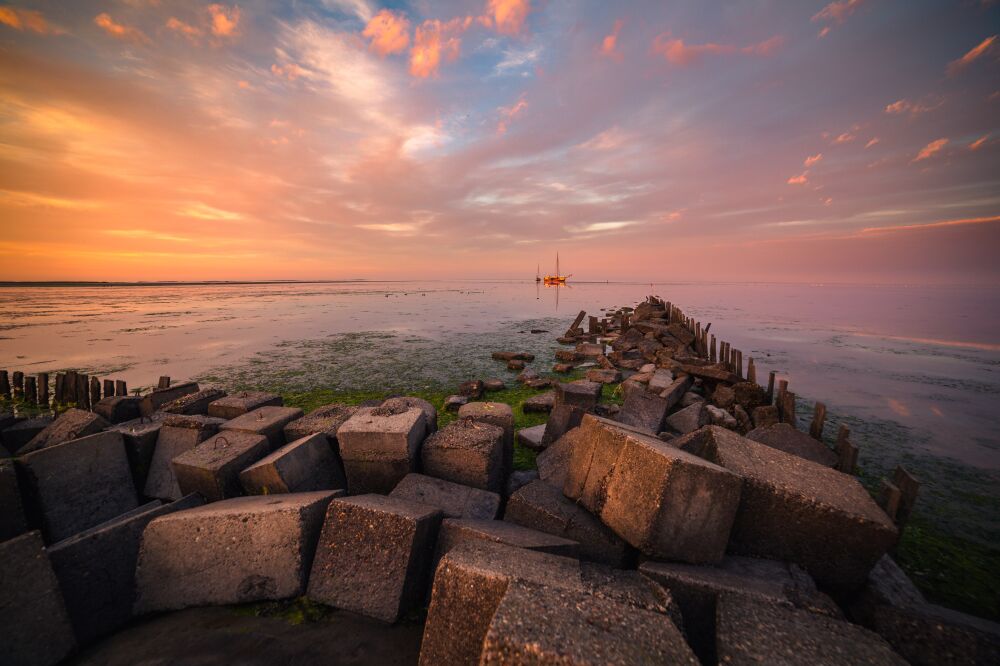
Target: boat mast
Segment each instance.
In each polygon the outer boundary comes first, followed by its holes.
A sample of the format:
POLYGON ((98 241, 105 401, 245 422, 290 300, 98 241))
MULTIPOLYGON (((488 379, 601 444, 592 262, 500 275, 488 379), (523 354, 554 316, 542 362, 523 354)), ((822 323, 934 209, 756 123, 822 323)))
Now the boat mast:
POLYGON ((558 277, 562 274, 560 274, 559 261, 559 255, 557 251, 556 264, 556 277, 558 277))

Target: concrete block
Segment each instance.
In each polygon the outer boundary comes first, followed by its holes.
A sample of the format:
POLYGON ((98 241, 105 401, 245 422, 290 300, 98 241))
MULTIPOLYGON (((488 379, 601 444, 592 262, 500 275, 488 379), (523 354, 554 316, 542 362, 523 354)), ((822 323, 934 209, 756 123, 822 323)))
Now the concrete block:
POLYGON ((593 412, 601 397, 603 384, 587 380, 578 380, 566 383, 559 382, 554 386, 555 398, 554 405, 568 405, 580 408, 586 412, 593 412))
POLYGON ((310 435, 319 433, 325 435, 328 439, 339 459, 339 447, 337 441, 337 431, 344 422, 356 413, 359 407, 334 403, 318 408, 300 418, 290 422, 284 428, 286 442, 294 442, 310 435))
POLYGON ((458 415, 460 419, 470 419, 474 421, 491 424, 500 428, 504 431, 503 446, 503 473, 506 478, 513 469, 514 435, 514 417, 512 408, 505 403, 489 402, 470 402, 460 408, 458 415))
POLYGON ((218 428, 224 421, 218 418, 193 415, 192 416, 170 415, 165 418, 159 430, 143 493, 147 497, 165 500, 177 500, 183 496, 171 463, 173 459, 196 446, 218 432, 218 428))
POLYGON ((142 415, 148 417, 168 403, 176 400, 182 396, 198 392, 199 388, 197 382, 187 382, 152 391, 152 392, 142 397, 140 405, 140 411, 142 415))
POLYGON ((320 490, 347 489, 347 484, 341 463, 325 434, 318 433, 305 436, 282 447, 243 469, 239 474, 240 483, 247 494, 267 494, 304 492, 320 490))
POLYGON ((693 432, 709 424, 710 418, 703 401, 698 401, 691 405, 681 409, 667 417, 665 421, 665 426, 675 432, 682 434, 693 432))
POLYGON ((100 400, 93 405, 93 412, 101 417, 111 424, 118 424, 140 418, 141 413, 140 410, 140 402, 139 398, 127 396, 110 396, 100 400))
POLYGON ((53 545, 47 550, 57 577, 78 642, 84 646, 120 628, 130 620, 135 599, 135 572, 141 537, 146 525, 157 517, 204 504, 198 495, 192 495, 166 505, 156 500, 53 545))
POLYGON ((178 609, 193 606, 235 604, 297 597, 304 593, 326 507, 341 491, 320 491, 269 496, 238 497, 159 517, 148 524, 143 534, 136 573, 136 613, 178 609))
POLYGON ((341 455, 350 494, 362 494, 371 492, 388 493, 410 472, 416 471, 420 450, 426 431, 426 422, 423 412, 417 408, 401 408, 370 407, 360 409, 339 427, 338 434, 341 455))
POLYGON ((585 377, 588 381, 601 384, 614 384, 622 381, 622 376, 621 372, 615 369, 597 368, 587 370, 585 377))
POLYGON ((446 397, 443 405, 443 409, 448 412, 456 412, 463 406, 469 402, 469 398, 467 396, 457 395, 451 395, 446 397))
POLYGON ((283 406, 283 400, 281 396, 276 394, 261 392, 242 391, 216 400, 208 405, 208 416, 230 420, 264 406, 283 406))
POLYGON ((483 541, 503 544, 509 546, 567 557, 577 557, 578 544, 574 541, 544 532, 528 528, 508 521, 471 519, 446 519, 442 522, 437 542, 435 561, 439 560, 452 549, 464 543, 483 541))
POLYGON ((214 387, 183 395, 162 405, 161 411, 168 413, 187 415, 207 415, 209 404, 227 396, 227 392, 214 387))
POLYGON ((24 494, 29 506, 29 513, 40 516, 43 533, 49 543, 64 539, 135 508, 138 502, 121 434, 116 432, 104 432, 48 447, 21 457, 18 462, 24 472, 21 478, 25 481, 24 494))
POLYGON ((334 500, 329 505, 309 580, 308 595, 310 599, 390 623, 423 601, 441 515, 440 511, 432 507, 395 498, 372 494, 334 500))
POLYGON ((303 411, 298 408, 275 406, 265 406, 231 419, 220 426, 220 432, 227 431, 244 431, 263 435, 268 439, 271 450, 275 450, 286 444, 284 433, 285 426, 303 416, 303 411))
POLYGON ((794 562, 805 568, 821 587, 836 597, 849 595, 861 587, 874 564, 898 539, 898 530, 855 478, 818 464, 745 438, 716 426, 707 427, 674 441, 677 446, 725 468, 742 477, 742 490, 729 548, 733 553, 794 562))
POLYGON ((640 428, 655 435, 661 431, 669 406, 668 401, 655 393, 644 390, 632 390, 627 393, 621 409, 618 415, 618 420, 622 423, 635 428, 640 428))
POLYGON ((7 540, 24 533, 28 528, 14 462, 6 459, 0 459, 0 542, 7 540))
POLYGON ((424 504, 439 509, 445 518, 455 518, 489 520, 495 519, 500 509, 501 497, 496 493, 420 474, 410 473, 392 491, 389 496, 399 499, 424 504))
POLYGON ((517 431, 516 436, 516 442, 524 447, 534 451, 543 451, 542 440, 546 427, 545 423, 540 425, 523 428, 517 431))
POLYGON ((156 445, 157 440, 164 415, 160 412, 149 419, 139 418, 112 426, 108 431, 121 432, 131 472, 138 494, 143 495, 156 445))
POLYGON ((525 413, 546 413, 551 412, 555 401, 555 395, 554 391, 547 391, 547 392, 533 396, 523 401, 521 410, 525 413))
POLYGON ((572 540, 579 544, 578 553, 580 557, 616 567, 628 566, 634 559, 633 552, 626 542, 619 537, 596 517, 565 497, 559 489, 544 481, 538 480, 522 487, 510 496, 504 514, 504 520, 519 525, 572 540))
POLYGON ((863 628, 841 620, 799 609, 767 602, 741 595, 724 595, 718 598, 716 609, 716 650, 718 662, 738 666, 745 664, 774 663, 777 654, 782 656, 781 662, 792 665, 829 666, 849 664, 879 664, 903 666, 907 663, 879 636, 863 628))
POLYGON ((52 666, 63 660, 75 648, 75 640, 62 595, 39 532, 33 531, 0 543, 0 608, 3 612, 3 619, 0 623, 0 662, 6 666, 52 666))
POLYGON ((836 467, 838 460, 837 454, 820 441, 786 423, 777 423, 769 426, 752 430, 747 434, 746 438, 785 452, 828 467, 836 467))
POLYGON ((426 474, 465 485, 499 493, 504 488, 504 430, 492 424, 465 419, 460 419, 444 427, 425 440, 421 453, 422 468, 426 474))
POLYGON ((387 399, 382 404, 383 407, 393 408, 402 407, 408 408, 415 407, 419 408, 424 414, 426 421, 428 434, 436 432, 438 428, 437 417, 437 410, 431 403, 421 398, 409 396, 401 396, 387 399))
POLYGON ((545 425, 542 441, 543 450, 561 438, 564 434, 580 425, 586 411, 576 406, 565 404, 557 404, 553 409, 548 420, 545 425))
POLYGON ((573 450, 578 438, 578 428, 574 428, 565 434, 536 457, 536 464, 540 479, 548 483, 561 491, 564 486, 573 450))
POLYGON ((98 433, 111 424, 97 414, 76 408, 71 408, 60 415, 24 446, 17 451, 17 455, 23 455, 75 439, 98 433))
POLYGON ((263 457, 271 450, 265 435, 241 430, 220 430, 220 432, 174 458, 171 463, 180 490, 183 495, 198 493, 209 502, 213 502, 242 495, 242 487, 240 483, 240 472, 263 457))
POLYGON ((675 380, 673 373, 669 369, 663 368, 655 368, 653 375, 650 379, 648 385, 649 390, 658 394, 671 386, 675 380))
POLYGON ((18 455, 25 446, 53 422, 53 418, 48 416, 17 420, 0 431, 0 440, 5 449, 12 455, 18 455))

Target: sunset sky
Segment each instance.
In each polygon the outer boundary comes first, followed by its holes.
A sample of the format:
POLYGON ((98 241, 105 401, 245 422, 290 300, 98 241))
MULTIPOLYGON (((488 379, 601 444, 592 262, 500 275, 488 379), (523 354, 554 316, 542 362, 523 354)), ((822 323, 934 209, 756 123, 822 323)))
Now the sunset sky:
POLYGON ((373 0, 241 1, 235 4, 185 0, 55 0, 0 5, 0 280, 127 280, 409 278, 533 278, 537 264, 550 271, 558 249, 564 270, 581 279, 1000 283, 1000 3, 973 0, 687 1, 452 0, 380 3, 373 0))

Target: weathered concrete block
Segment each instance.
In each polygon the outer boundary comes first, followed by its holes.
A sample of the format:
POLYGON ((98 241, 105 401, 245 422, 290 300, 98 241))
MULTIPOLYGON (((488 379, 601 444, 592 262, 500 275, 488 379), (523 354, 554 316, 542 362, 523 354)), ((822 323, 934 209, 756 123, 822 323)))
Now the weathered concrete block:
POLYGON ((388 496, 404 500, 423 504, 439 509, 444 517, 449 518, 492 520, 496 517, 500 507, 501 497, 496 493, 420 474, 410 473, 392 491, 388 496))
POLYGON ((266 455, 271 450, 267 438, 262 434, 239 430, 224 430, 174 458, 171 463, 181 494, 199 493, 210 502, 242 495, 240 472, 266 455))
POLYGON ((536 464, 540 479, 548 483, 561 491, 564 486, 573 450, 579 436, 578 429, 574 427, 536 457, 536 464))
POLYGON ((275 406, 264 406, 225 422, 220 427, 220 432, 227 431, 244 431, 264 435, 268 440, 271 451, 286 445, 284 433, 285 426, 303 416, 303 411, 298 408, 275 406))
POLYGON ((508 477, 503 497, 508 498, 516 492, 520 488, 539 479, 538 471, 536 470, 519 470, 515 471, 508 477))
POLYGON ((387 622, 394 622, 404 613, 421 603, 424 598, 434 545, 441 519, 441 512, 433 507, 381 495, 364 495, 334 500, 329 505, 309 580, 308 595, 310 599, 355 612, 387 622))
POLYGON ((557 488, 539 479, 522 487, 510 496, 504 514, 504 520, 526 527, 572 540, 579 544, 578 553, 580 557, 616 567, 626 566, 634 560, 633 552, 626 543, 596 517, 566 498, 557 488))
POLYGON ((680 410, 666 418, 665 425, 671 430, 681 434, 686 434, 699 429, 710 423, 710 417, 702 400, 680 410))
POLYGON ((284 434, 287 442, 294 442, 310 435, 319 433, 326 436, 339 460, 339 448, 337 438, 337 431, 339 427, 358 411, 359 407, 334 403, 318 408, 300 418, 290 422, 284 427, 284 434))
POLYGON ((42 530, 49 543, 61 540, 135 508, 138 504, 121 434, 116 432, 104 432, 41 449, 20 458, 18 463, 25 472, 22 478, 26 481, 25 496, 30 508, 41 518, 42 530))
POLYGON ((809 665, 880 664, 904 666, 907 662, 898 655, 877 635, 856 625, 824 615, 763 601, 745 596, 723 594, 718 598, 716 610, 716 651, 719 663, 738 665, 749 664, 773 663, 776 655, 781 655, 783 663, 809 665))
POLYGON ((780 422, 777 407, 771 405, 759 406, 752 411, 752 421, 754 428, 763 428, 780 422))
POLYGON ((622 376, 621 372, 615 369, 599 368, 594 368, 587 370, 585 377, 590 382, 602 384, 614 384, 622 381, 622 376))
POLYGON ((18 455, 23 455, 75 439, 98 433, 111 424, 97 414, 79 409, 71 408, 59 416, 40 432, 26 445, 17 451, 18 455))
POLYGON ((166 404, 178 399, 182 396, 198 392, 199 388, 197 382, 187 382, 152 391, 152 392, 142 397, 140 405, 140 410, 143 416, 149 416, 166 404))
POLYGON ((542 441, 546 427, 545 423, 540 425, 523 428, 517 431, 516 436, 517 443, 526 448, 536 451, 543 451, 542 441))
POLYGON ((542 441, 543 450, 551 445, 569 431, 579 426, 585 413, 581 408, 572 405, 562 404, 557 404, 553 409, 548 420, 545 425, 542 441))
POLYGON ((149 523, 143 534, 136 573, 136 613, 177 609, 192 606, 233 604, 295 597, 304 593, 326 507, 341 491, 320 491, 305 493, 233 498, 160 517, 149 523))
POLYGON ((508 587, 512 584, 524 582, 547 585, 554 588, 579 592, 626 605, 631 612, 641 609, 678 617, 676 606, 665 589, 631 571, 619 571, 565 557, 482 541, 458 544, 443 557, 436 571, 431 602, 425 626, 420 658, 421 665, 479 663, 479 657, 492 620, 508 587))
POLYGON ((525 400, 522 404, 522 411, 525 413, 546 413, 551 412, 555 401, 555 395, 554 391, 549 391, 544 393, 533 396, 525 400))
POLYGON ((425 440, 421 453, 423 471, 429 475, 473 487, 496 492, 502 492, 504 483, 504 430, 497 426, 468 419, 460 419, 444 427, 425 440))
POLYGON ((166 500, 177 500, 183 496, 171 463, 173 459, 196 446, 218 432, 218 428, 224 421, 218 418, 193 415, 188 416, 170 415, 165 417, 159 431, 143 494, 148 497, 166 500))
POLYGON ((6 666, 51 666, 65 658, 75 647, 74 635, 59 586, 39 532, 33 531, 0 543, 0 608, 3 612, 3 619, 0 623, 0 662, 6 666))
POLYGON ((242 391, 216 400, 208 405, 208 416, 230 420, 259 408, 267 406, 283 406, 283 400, 281 396, 276 394, 261 392, 242 391))
POLYGON ((0 458, 0 542, 7 540, 26 532, 28 528, 15 467, 13 461, 0 458))
POLYGON ((445 398, 443 405, 443 409, 448 412, 456 412, 463 406, 469 402, 469 398, 467 396, 457 395, 451 395, 445 398))
POLYGON ((723 556, 739 503, 741 480, 734 473, 650 436, 588 414, 580 428, 580 440, 574 448, 564 493, 595 514, 618 535, 650 557, 698 563, 718 562, 723 556))
POLYGON ((555 398, 554 405, 567 405, 577 407, 586 412, 593 412, 600 400, 603 384, 587 380, 577 380, 566 383, 557 383, 554 388, 555 392, 555 398))
POLYGON ((25 446, 53 422, 53 417, 46 416, 27 419, 19 419, 4 428, 0 433, 0 440, 5 449, 12 455, 18 455, 25 446))
POLYGON ((431 403, 421 398, 410 396, 401 396, 387 399, 382 404, 383 407, 387 407, 391 409, 399 407, 411 408, 414 407, 421 409, 424 414, 426 421, 428 434, 436 432, 438 428, 437 419, 437 410, 431 403))
POLYGON ((347 489, 347 483, 341 463, 325 434, 318 433, 305 436, 282 447, 243 469, 239 474, 240 483, 248 495, 303 492, 320 490, 347 489))
POLYGON ((371 492, 388 493, 408 474, 416 470, 421 445, 426 434, 426 422, 423 412, 417 408, 393 408, 378 407, 360 409, 338 429, 338 440, 350 494, 362 494, 371 492))
POLYGON ((198 495, 191 495, 176 502, 164 505, 157 500, 52 545, 48 551, 78 642, 85 645, 118 629, 130 620, 135 599, 135 572, 141 537, 146 525, 157 517, 204 504, 198 495))
POLYGON ((644 390, 631 390, 627 394, 618 417, 619 422, 632 427, 641 428, 653 434, 659 433, 662 428, 669 406, 668 401, 657 394, 644 390))
POLYGON ((638 666, 649 664, 685 664, 695 666, 699 663, 678 628, 667 616, 657 612, 631 608, 627 605, 582 592, 513 581, 507 588, 490 623, 484 638, 479 663, 484 666, 527 663, 542 664, 626 664, 638 666))
POLYGON ((183 395, 162 405, 161 411, 168 413, 187 415, 207 415, 209 404, 227 396, 227 392, 214 387, 183 395))
POLYGON ((503 544, 509 546, 567 557, 576 557, 578 546, 577 542, 541 531, 528 528, 511 522, 488 519, 445 519, 442 523, 437 542, 435 561, 439 560, 452 549, 464 543, 483 541, 503 544))
POLYGON ((821 442, 785 423, 777 423, 769 426, 752 430, 746 435, 747 439, 761 443, 776 449, 828 467, 836 467, 839 458, 831 449, 821 442))
POLYGON ((649 390, 658 394, 672 385, 675 380, 673 373, 669 369, 661 368, 655 368, 653 375, 650 379, 648 385, 649 390))
POLYGON ((114 431, 122 434, 132 476, 138 493, 143 495, 164 414, 155 414, 151 419, 137 419, 121 423, 111 427, 108 431, 114 431))
POLYGON ((898 533, 894 525, 854 477, 742 437, 719 427, 708 426, 674 441, 677 446, 726 468, 743 478, 739 507, 731 534, 730 550, 735 553, 794 562, 804 567, 822 587, 835 596, 850 594, 860 588, 875 563, 897 541, 898 533))
POLYGON ((112 396, 101 399, 93 405, 93 412, 101 417, 111 424, 118 424, 139 418, 141 413, 140 410, 140 402, 139 398, 126 396, 112 396))
POLYGON ((504 432, 503 445, 503 473, 505 478, 513 469, 514 435, 514 417, 512 408, 505 403, 487 402, 470 402, 460 408, 458 415, 460 419, 471 419, 475 421, 491 424, 501 428, 504 432))

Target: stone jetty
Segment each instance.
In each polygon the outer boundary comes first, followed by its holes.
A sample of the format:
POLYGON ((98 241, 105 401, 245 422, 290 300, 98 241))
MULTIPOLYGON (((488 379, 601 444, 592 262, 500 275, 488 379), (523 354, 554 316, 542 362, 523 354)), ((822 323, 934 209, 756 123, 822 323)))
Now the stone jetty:
POLYGON ((918 496, 919 482, 900 466, 874 499, 854 475, 860 453, 843 427, 832 447, 824 443, 825 406, 818 402, 805 429, 802 402, 775 373, 759 379, 754 360, 669 302, 652 296, 638 305, 577 316, 561 337, 551 370, 531 353, 499 349, 491 357, 520 384, 543 391, 513 406, 490 399, 505 382, 471 377, 438 404, 408 395, 361 405, 329 404, 306 414, 269 392, 235 392, 160 378, 154 390, 129 394, 123 381, 70 372, 34 375, 0 372, 0 664, 46 666, 59 663, 123 630, 185 608, 303 599, 383 623, 421 623, 420 664, 474 664, 993 664, 1000 663, 1000 626, 928 603, 891 557, 918 496), (521 414, 533 415, 532 427, 515 429, 521 414))

